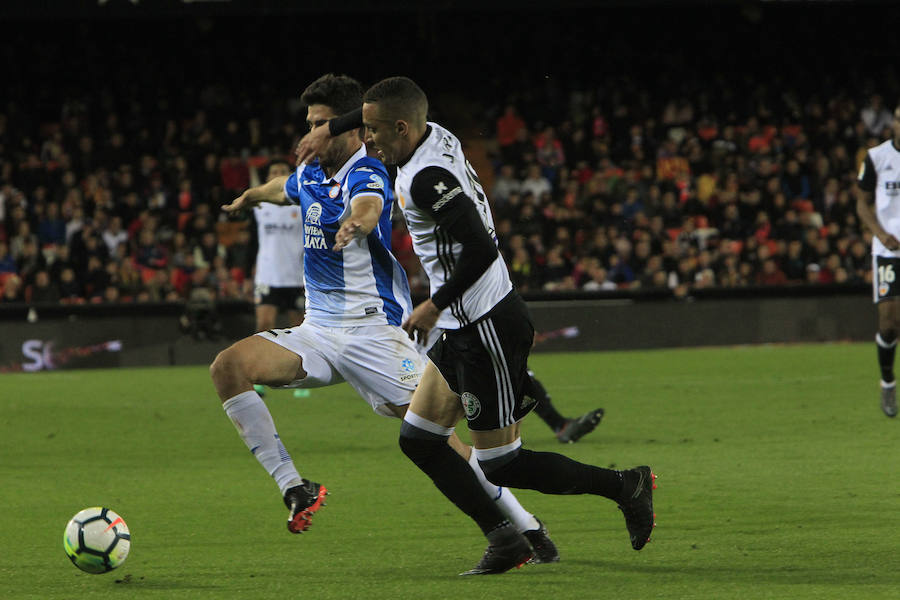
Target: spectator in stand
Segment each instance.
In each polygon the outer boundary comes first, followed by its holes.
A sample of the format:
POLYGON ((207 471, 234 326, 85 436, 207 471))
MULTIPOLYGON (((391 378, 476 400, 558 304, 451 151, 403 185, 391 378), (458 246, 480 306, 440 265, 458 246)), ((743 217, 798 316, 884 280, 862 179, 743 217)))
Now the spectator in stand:
POLYGON ((194 262, 199 268, 211 269, 216 258, 219 257, 225 258, 226 254, 224 247, 218 243, 215 232, 210 230, 203 233, 199 245, 195 247, 194 254, 194 262))
POLYGON ((20 303, 25 301, 22 280, 16 275, 11 275, 6 277, 3 284, 2 293, 0 296, 0 303, 20 303))
POLYGON ((762 263, 762 270, 757 274, 755 282, 758 285, 770 286, 775 285, 785 285, 789 280, 773 258, 766 258, 762 263))
POLYGON ((534 288, 536 277, 536 268, 527 249, 523 246, 515 249, 512 254, 512 258, 508 261, 509 265, 510 277, 515 287, 521 291, 528 291, 534 288))
POLYGON ((519 115, 515 105, 507 105, 502 116, 497 121, 497 141, 501 149, 501 154, 503 150, 516 142, 518 138, 519 132, 525 129, 525 123, 519 115))
POLYGON ((543 175, 551 182, 557 182, 557 174, 560 169, 565 166, 566 159, 562 144, 556 135, 554 127, 546 127, 542 133, 537 136, 534 142, 536 149, 536 158, 539 165, 541 166, 543 175))
POLYGON ((25 246, 29 244, 38 245, 38 239, 36 235, 32 233, 31 225, 28 221, 23 219, 18 224, 16 228, 16 234, 12 236, 9 242, 10 250, 14 257, 21 257, 25 246))
POLYGON ((873 94, 870 98, 869 104, 860 111, 860 118, 866 129, 869 135, 878 138, 882 138, 886 129, 890 129, 893 119, 891 112, 884 104, 881 94, 873 94))
POLYGON ((536 159, 535 154, 536 149, 527 129, 523 128, 517 131, 514 142, 501 148, 501 156, 503 163, 512 165, 517 173, 521 173, 526 168, 530 165, 535 163, 536 159))
POLYGON ((494 180, 494 185, 490 197, 494 204, 495 212, 502 211, 503 206, 508 202, 511 195, 519 193, 523 184, 516 178, 513 166, 509 164, 505 164, 501 166, 498 174, 494 180))
POLYGON ((800 163, 795 157, 787 161, 785 172, 781 180, 782 188, 787 200, 792 201, 799 199, 809 200, 811 196, 811 191, 809 179, 807 175, 801 171, 800 163))
POLYGON ((11 273, 17 273, 17 263, 10 250, 7 242, 0 238, 0 274, 11 273))
POLYGON ((533 164, 528 167, 527 176, 522 182, 520 191, 524 194, 530 194, 533 198, 540 199, 546 194, 550 194, 553 190, 551 183, 543 174, 540 165, 533 164))
POLYGON ((56 244, 61 245, 66 243, 66 223, 60 212, 59 205, 55 202, 51 202, 46 205, 46 213, 38 225, 38 237, 42 246, 50 244, 56 244))
POLYGON ((118 216, 113 216, 109 221, 108 225, 104 230, 102 234, 102 238, 108 250, 109 255, 114 256, 120 244, 127 244, 128 240, 128 234, 122 227, 122 219, 118 216))
POLYGON ((36 273, 34 283, 31 290, 30 303, 43 304, 58 303, 60 299, 60 295, 58 287, 52 282, 48 273, 46 270, 41 270, 36 273))
POLYGON ((47 266, 46 260, 34 239, 28 238, 17 261, 17 272, 22 279, 24 285, 29 286, 34 283, 34 279, 37 272, 46 268, 47 266))
POLYGON ((151 269, 162 269, 167 265, 168 261, 167 252, 164 246, 157 241, 156 234, 150 228, 145 228, 140 231, 138 245, 136 251, 136 261, 139 266, 151 269))

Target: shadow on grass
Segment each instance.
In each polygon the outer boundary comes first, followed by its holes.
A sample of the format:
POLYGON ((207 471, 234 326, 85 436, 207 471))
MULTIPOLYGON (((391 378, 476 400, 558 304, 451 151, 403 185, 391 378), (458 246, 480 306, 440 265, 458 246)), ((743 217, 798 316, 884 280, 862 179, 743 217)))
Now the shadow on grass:
POLYGON ((713 582, 726 583, 829 584, 893 584, 900 583, 900 573, 891 569, 883 569, 877 574, 869 572, 854 572, 857 565, 848 561, 848 569, 836 569, 826 566, 817 567, 785 565, 781 567, 769 567, 751 564, 726 566, 705 564, 684 565, 637 564, 632 562, 577 559, 566 559, 564 563, 597 570, 602 573, 636 573, 655 575, 683 576, 687 578, 713 582))

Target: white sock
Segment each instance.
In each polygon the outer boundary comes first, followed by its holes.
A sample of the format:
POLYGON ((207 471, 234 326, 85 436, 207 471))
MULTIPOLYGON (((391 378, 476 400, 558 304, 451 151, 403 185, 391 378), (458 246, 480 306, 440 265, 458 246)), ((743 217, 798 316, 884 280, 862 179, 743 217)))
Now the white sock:
POLYGON ((268 408, 258 394, 251 390, 234 396, 223 403, 224 410, 235 426, 239 434, 258 461, 275 481, 283 495, 291 487, 302 484, 302 479, 295 468, 291 458, 281 441, 278 435, 268 408))
POLYGON ((490 482, 484 474, 477 459, 474 449, 472 449, 468 462, 486 492, 496 503, 501 511, 516 527, 519 532, 539 529, 540 525, 534 516, 523 508, 509 488, 500 487, 490 482))

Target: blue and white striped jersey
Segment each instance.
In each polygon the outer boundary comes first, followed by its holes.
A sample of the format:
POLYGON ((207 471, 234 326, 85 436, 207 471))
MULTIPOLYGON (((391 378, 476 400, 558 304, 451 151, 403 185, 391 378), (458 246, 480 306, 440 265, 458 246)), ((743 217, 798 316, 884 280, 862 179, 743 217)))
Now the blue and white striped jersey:
POLYGON ((304 272, 306 295, 306 321, 326 327, 347 327, 382 324, 400 325, 412 310, 407 276, 391 252, 391 227, 390 216, 394 198, 387 171, 381 162, 366 155, 365 145, 361 147, 330 179, 316 161, 297 168, 286 182, 284 192, 288 199, 302 208, 304 235, 304 272), (341 224, 350 215, 352 199, 364 195, 376 195, 382 198, 383 206, 378 225, 366 238, 354 240, 340 252, 333 252, 335 236, 341 224))

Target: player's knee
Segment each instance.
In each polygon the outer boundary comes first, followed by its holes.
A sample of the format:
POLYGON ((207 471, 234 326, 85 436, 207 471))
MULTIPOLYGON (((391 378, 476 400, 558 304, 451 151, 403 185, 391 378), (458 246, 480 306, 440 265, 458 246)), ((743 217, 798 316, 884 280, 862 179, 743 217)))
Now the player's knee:
POLYGON ((400 447, 404 454, 415 464, 421 468, 429 463, 436 454, 444 449, 447 445, 445 440, 427 439, 406 436, 401 433, 399 440, 400 447))
POLYGON ((218 353, 210 367, 210 374, 214 383, 218 384, 233 378, 243 372, 242 363, 239 354, 232 346, 218 353))
POLYGON ((503 487, 519 487, 519 481, 518 473, 520 466, 519 458, 522 452, 521 448, 515 448, 504 454, 485 459, 479 456, 478 462, 487 479, 494 484, 503 487))

